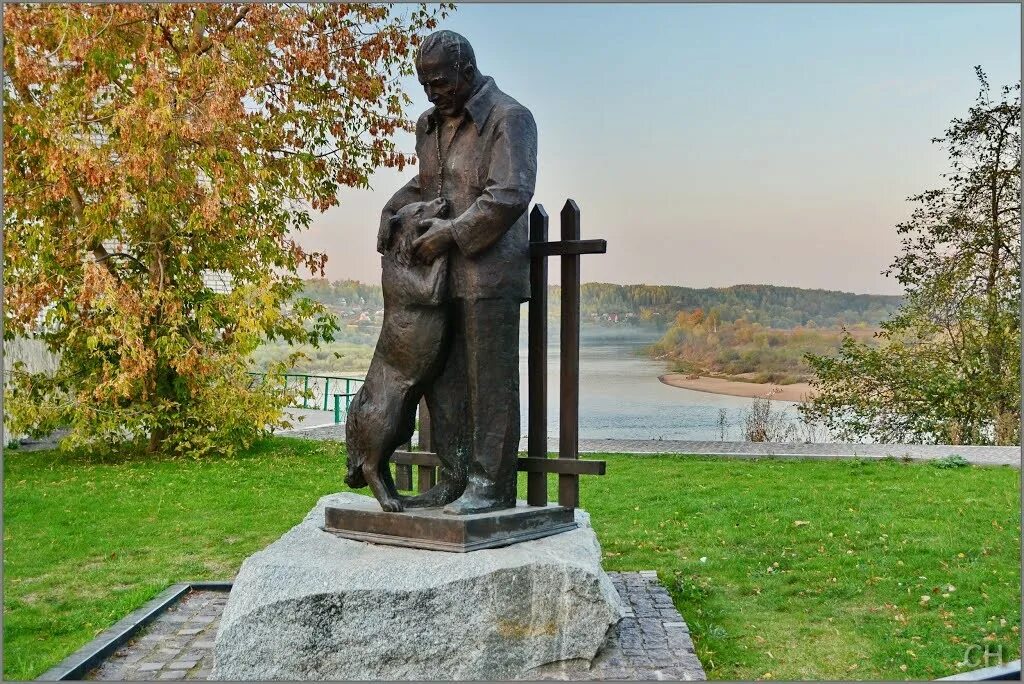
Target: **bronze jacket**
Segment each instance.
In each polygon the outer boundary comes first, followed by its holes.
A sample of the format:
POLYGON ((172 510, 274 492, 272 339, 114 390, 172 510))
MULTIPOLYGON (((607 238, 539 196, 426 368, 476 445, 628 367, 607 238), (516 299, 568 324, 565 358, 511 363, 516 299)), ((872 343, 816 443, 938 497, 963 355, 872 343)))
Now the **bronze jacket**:
POLYGON ((462 119, 448 145, 441 134, 441 120, 432 107, 419 117, 416 127, 418 174, 389 200, 382 212, 382 229, 398 209, 411 202, 431 200, 443 195, 450 201, 456 247, 449 251, 448 295, 455 298, 476 299, 506 297, 524 301, 529 298, 528 211, 534 192, 537 166, 537 130, 531 112, 498 88, 491 77, 467 101, 462 119))

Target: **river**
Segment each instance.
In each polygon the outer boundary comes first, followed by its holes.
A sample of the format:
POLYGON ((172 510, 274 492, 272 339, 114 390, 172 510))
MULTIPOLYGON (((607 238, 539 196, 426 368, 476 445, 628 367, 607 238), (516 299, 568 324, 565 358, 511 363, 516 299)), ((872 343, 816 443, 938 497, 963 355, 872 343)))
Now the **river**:
MULTIPOLYGON (((742 442, 742 428, 745 414, 752 407, 753 399, 700 392, 667 386, 657 378, 667 372, 664 362, 653 361, 642 354, 644 346, 657 339, 649 335, 606 336, 584 333, 580 349, 580 385, 579 436, 583 439, 616 439, 721 440, 720 411, 725 410, 725 440, 742 442)), ((560 357, 557 340, 551 340, 548 351, 548 437, 558 436, 559 366, 560 357)), ((521 344, 520 390, 522 434, 526 435, 527 407, 527 365, 525 344, 521 344)), ((798 419, 794 402, 771 401, 772 411, 783 411, 790 420, 798 419)))
MULTIPOLYGON (((753 399, 700 392, 668 386, 659 381, 658 376, 668 371, 664 362, 651 360, 644 353, 645 347, 659 338, 658 333, 629 330, 583 327, 580 348, 580 382, 579 437, 585 439, 744 441, 744 420, 753 405, 753 399)), ((560 357, 556 326, 552 324, 548 350, 548 437, 557 439, 559 427, 559 367, 560 357)), ((527 434, 528 400, 526 335, 523 329, 520 341, 520 398, 521 434, 524 440, 527 434)), ((331 412, 292 410, 297 415, 305 415, 304 425, 322 425, 334 422, 331 412)), ((787 422, 799 423, 794 403, 772 400, 771 411, 782 415, 787 422)), ((337 375, 359 377, 363 374, 342 372, 337 375)))

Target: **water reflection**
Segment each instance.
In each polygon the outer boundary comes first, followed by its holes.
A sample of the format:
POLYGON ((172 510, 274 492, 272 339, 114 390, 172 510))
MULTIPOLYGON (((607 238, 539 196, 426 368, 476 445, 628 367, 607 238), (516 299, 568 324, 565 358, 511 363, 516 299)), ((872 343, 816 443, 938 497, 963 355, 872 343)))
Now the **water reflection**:
MULTIPOLYGON (((753 399, 700 392, 666 386, 657 377, 666 372, 665 364, 641 355, 643 346, 653 341, 650 336, 638 336, 631 339, 584 336, 580 351, 580 396, 579 435, 581 439, 618 439, 721 440, 720 409, 726 412, 726 440, 742 441, 743 417, 753 399)), ((548 433, 551 438, 558 435, 559 362, 560 358, 557 341, 551 340, 548 351, 548 433)), ((527 405, 527 358, 525 345, 520 346, 520 381, 522 435, 526 435, 527 405)), ((784 410, 791 420, 798 419, 794 402, 772 401, 773 410, 784 410)))

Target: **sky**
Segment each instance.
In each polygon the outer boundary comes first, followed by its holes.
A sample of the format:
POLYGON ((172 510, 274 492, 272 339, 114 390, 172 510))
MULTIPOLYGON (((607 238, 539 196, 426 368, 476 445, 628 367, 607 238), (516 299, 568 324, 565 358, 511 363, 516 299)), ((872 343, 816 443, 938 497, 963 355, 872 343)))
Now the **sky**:
MULTIPOLYGON (((900 294, 899 284, 880 274, 900 251, 895 226, 913 210, 905 198, 942 184, 946 155, 931 139, 941 135, 952 118, 965 114, 979 92, 973 66, 983 66, 994 89, 1021 79, 1021 8, 1015 4, 463 4, 439 26, 464 34, 473 45, 480 70, 533 112, 539 131, 538 179, 534 201, 545 205, 557 234, 557 213, 568 197, 582 208, 582 237, 607 239, 608 254, 582 257, 582 281, 715 287, 756 283, 878 294, 900 294)), ((385 169, 371 177, 372 190, 341 189, 340 205, 318 216, 299 240, 305 247, 328 253, 327 277, 379 283, 380 267, 375 241, 381 206, 415 172, 408 168, 402 173, 385 169)), ((414 76, 404 86, 414 100, 407 113, 413 119, 430 106, 414 76)), ((399 147, 412 153, 415 139, 403 134, 399 147)))

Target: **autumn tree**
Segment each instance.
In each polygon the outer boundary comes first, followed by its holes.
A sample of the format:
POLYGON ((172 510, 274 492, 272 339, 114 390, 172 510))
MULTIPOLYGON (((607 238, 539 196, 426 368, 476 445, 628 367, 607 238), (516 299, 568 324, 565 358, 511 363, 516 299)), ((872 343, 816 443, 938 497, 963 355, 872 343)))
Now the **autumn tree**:
POLYGON ((4 335, 38 336, 62 358, 56 374, 36 374, 10 369, 5 381, 7 416, 13 429, 41 433, 60 425, 71 429, 65 444, 103 446, 144 439, 151 450, 196 453, 237 448, 282 421, 283 393, 252 382, 246 371, 248 355, 264 338, 314 344, 330 339, 337 325, 323 306, 299 295, 299 270, 322 274, 327 255, 304 251, 295 238, 316 213, 337 204, 340 186, 365 187, 375 167, 401 167, 413 160, 394 147, 393 134, 408 127, 398 77, 410 73, 418 39, 449 6, 439 8, 327 4, 98 4, 90 5, 11 5, 4 14, 4 335))
POLYGON ((950 165, 944 187, 909 198, 916 206, 908 221, 896 227, 902 237, 902 251, 888 271, 906 289, 906 303, 878 334, 880 345, 873 349, 847 336, 838 356, 808 356, 816 375, 817 398, 803 409, 809 418, 821 420, 839 438, 871 438, 885 442, 921 441, 960 444, 1020 444, 1020 315, 1021 143, 1020 84, 1003 87, 994 99, 985 75, 979 67, 980 94, 964 118, 954 119, 944 135, 932 141, 946 147, 950 165))

